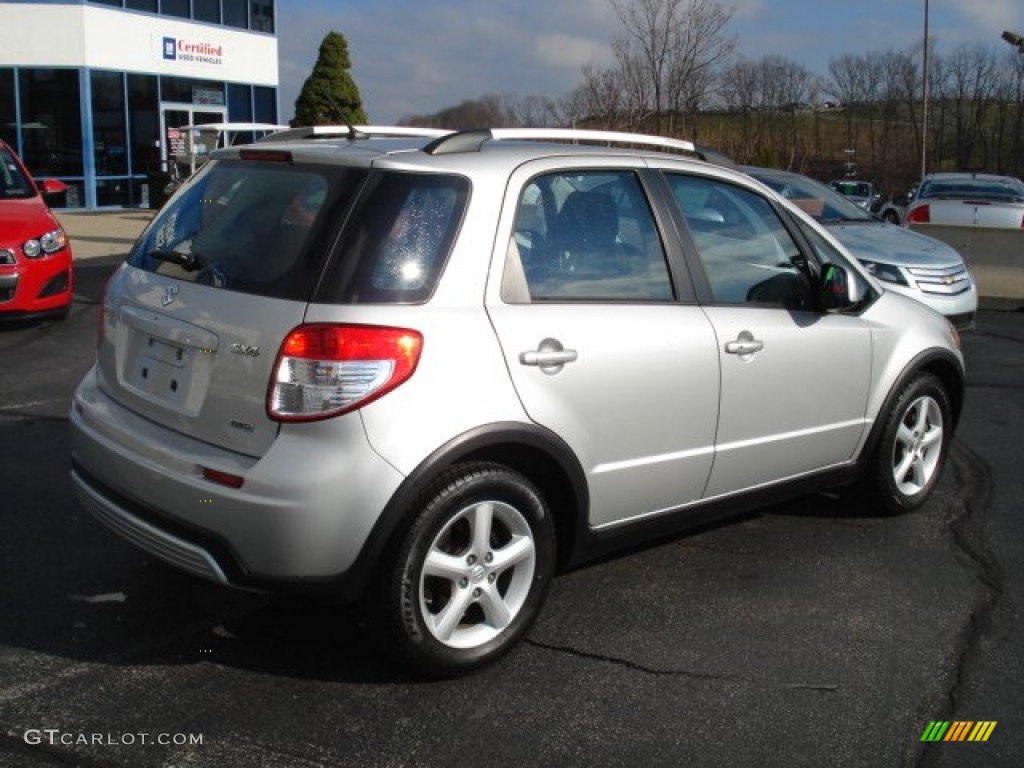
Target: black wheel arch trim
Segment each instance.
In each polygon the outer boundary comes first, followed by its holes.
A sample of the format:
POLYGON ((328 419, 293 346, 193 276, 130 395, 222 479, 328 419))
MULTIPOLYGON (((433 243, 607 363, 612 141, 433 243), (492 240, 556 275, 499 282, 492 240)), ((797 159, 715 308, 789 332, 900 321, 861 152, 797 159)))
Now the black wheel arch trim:
MULTIPOLYGON (((568 445, 551 431, 538 425, 522 422, 497 422, 472 429, 453 438, 432 452, 402 482, 381 513, 353 566, 345 573, 341 584, 343 597, 350 600, 356 599, 363 593, 402 526, 415 512, 413 505, 435 478, 449 467, 464 461, 490 461, 508 464, 520 471, 544 491, 545 481, 532 474, 522 461, 503 461, 501 457, 543 455, 556 468, 567 486, 559 497, 570 502, 570 508, 553 515, 560 540, 568 534, 574 537, 579 525, 585 526, 589 501, 589 492, 584 470, 568 445)), ((572 542, 560 541, 559 554, 564 554, 563 543, 572 548, 572 542)), ((545 498, 549 506, 553 506, 552 498, 545 498)))
POLYGON ((937 376, 946 387, 953 413, 951 431, 955 430, 961 414, 966 387, 965 372, 961 361, 953 354, 947 350, 939 349, 930 349, 920 353, 907 364, 895 380, 875 417, 872 427, 857 462, 860 472, 865 469, 877 446, 885 426, 885 417, 891 410, 895 402, 911 379, 923 371, 937 376))

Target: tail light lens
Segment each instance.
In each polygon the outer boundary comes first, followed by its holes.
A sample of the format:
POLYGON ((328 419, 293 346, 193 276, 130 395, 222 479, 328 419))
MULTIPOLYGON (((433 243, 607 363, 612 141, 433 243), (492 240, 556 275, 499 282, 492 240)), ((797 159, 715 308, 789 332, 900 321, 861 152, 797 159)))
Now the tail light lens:
POLYGON ((279 421, 313 421, 332 417, 360 408, 396 388, 411 377, 419 361, 423 341, 420 332, 402 328, 353 325, 309 324, 297 327, 288 334, 279 351, 268 393, 267 411, 270 418, 279 421))
POLYGON ((926 204, 915 208, 910 211, 906 218, 907 223, 930 223, 930 207, 926 204))

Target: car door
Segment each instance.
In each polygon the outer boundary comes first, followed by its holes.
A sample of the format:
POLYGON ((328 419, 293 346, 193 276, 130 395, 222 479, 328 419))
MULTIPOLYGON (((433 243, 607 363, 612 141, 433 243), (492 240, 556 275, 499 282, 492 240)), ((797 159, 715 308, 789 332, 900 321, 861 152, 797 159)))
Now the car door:
POLYGON ((698 306, 677 301, 679 286, 672 283, 664 245, 636 170, 626 167, 587 171, 573 169, 538 172, 536 165, 513 176, 498 237, 499 254, 488 291, 487 307, 517 393, 529 417, 558 435, 572 449, 585 470, 590 490, 590 525, 598 529, 700 500, 712 466, 718 408, 719 366, 712 325, 698 306))
POLYGON ((708 279, 703 291, 707 315, 714 329, 721 378, 721 403, 714 464, 705 495, 711 498, 754 488, 842 464, 851 459, 867 423, 865 414, 870 379, 871 333, 859 317, 817 311, 811 284, 803 267, 807 258, 772 204, 758 192, 725 180, 693 174, 669 173, 665 175, 694 242, 698 268, 708 279))

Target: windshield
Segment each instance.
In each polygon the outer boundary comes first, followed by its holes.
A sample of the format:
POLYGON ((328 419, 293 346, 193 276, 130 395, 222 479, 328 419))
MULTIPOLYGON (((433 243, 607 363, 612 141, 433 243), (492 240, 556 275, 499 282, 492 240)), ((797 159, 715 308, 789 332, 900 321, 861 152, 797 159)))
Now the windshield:
POLYGON ((866 182, 854 181, 834 181, 829 184, 832 188, 841 194, 849 197, 868 198, 872 196, 872 189, 870 184, 866 182))
POLYGON ((0 146, 0 199, 27 199, 35 196, 37 191, 22 171, 12 152, 5 146, 0 146))
POLYGON ((776 172, 754 169, 747 169, 747 173, 768 186, 799 207, 820 222, 825 223, 876 221, 869 213, 825 185, 806 177, 791 173, 776 172))

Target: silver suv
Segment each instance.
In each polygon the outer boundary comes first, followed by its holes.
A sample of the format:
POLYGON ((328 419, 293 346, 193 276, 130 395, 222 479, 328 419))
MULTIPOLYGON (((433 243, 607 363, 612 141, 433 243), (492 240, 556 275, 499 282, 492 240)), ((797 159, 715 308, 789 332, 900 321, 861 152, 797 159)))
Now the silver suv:
POLYGON ((419 674, 439 676, 468 672, 506 652, 536 620, 554 573, 621 547, 794 495, 853 483, 880 514, 922 505, 936 484, 962 406, 964 369, 956 332, 940 314, 884 289, 813 218, 745 175, 695 158, 693 144, 654 137, 570 131, 489 130, 414 137, 345 129, 339 137, 308 130, 247 147, 222 150, 159 212, 107 286, 101 310, 97 362, 76 391, 72 411, 72 483, 82 504, 105 524, 155 557, 222 584, 259 589, 314 585, 360 601, 400 661, 419 674))

